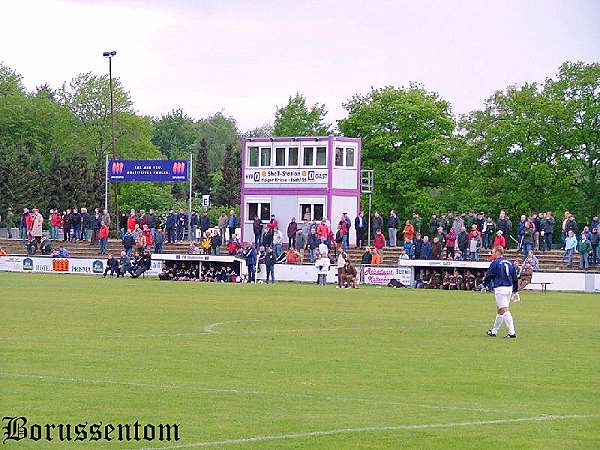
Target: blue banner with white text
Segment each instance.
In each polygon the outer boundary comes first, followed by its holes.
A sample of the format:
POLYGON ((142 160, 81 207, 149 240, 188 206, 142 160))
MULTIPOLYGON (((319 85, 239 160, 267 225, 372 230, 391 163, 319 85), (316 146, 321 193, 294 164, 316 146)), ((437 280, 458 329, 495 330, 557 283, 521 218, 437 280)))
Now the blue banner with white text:
POLYGON ((112 182, 154 182, 163 183, 188 181, 189 161, 185 160, 109 160, 108 167, 108 179, 112 182))

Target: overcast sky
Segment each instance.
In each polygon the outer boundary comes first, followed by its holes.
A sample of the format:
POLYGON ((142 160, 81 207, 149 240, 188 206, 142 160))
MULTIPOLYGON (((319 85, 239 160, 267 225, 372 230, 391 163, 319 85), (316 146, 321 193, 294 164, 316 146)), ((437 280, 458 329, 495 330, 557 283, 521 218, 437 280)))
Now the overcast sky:
POLYGON ((117 50, 113 68, 131 94, 139 113, 158 116, 179 107, 195 119, 221 111, 236 118, 242 131, 273 120, 276 105, 283 106, 297 90, 306 95, 310 103, 326 103, 331 123, 345 115, 341 104, 356 93, 367 93, 371 86, 404 85, 416 80, 451 102, 455 115, 482 107, 484 99, 507 85, 529 81, 541 81, 554 74, 564 60, 600 61, 600 0, 426 1, 295 0, 205 0, 42 1, 10 0, 2 3, 0 25, 0 60, 22 73, 28 89, 47 82, 56 87, 80 72, 107 72, 108 65, 101 51, 117 50))

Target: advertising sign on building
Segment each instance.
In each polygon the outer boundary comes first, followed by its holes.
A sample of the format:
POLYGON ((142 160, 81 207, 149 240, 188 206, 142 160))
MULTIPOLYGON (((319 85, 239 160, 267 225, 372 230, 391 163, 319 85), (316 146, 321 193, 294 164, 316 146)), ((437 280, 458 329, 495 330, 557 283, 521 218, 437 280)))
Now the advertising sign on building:
POLYGON ((246 185, 251 184, 326 184, 328 180, 328 173, 327 169, 246 169, 244 180, 246 185))
POLYGON ((144 181, 153 182, 180 182, 188 180, 189 161, 183 160, 110 160, 108 166, 108 179, 112 182, 140 182, 144 181))

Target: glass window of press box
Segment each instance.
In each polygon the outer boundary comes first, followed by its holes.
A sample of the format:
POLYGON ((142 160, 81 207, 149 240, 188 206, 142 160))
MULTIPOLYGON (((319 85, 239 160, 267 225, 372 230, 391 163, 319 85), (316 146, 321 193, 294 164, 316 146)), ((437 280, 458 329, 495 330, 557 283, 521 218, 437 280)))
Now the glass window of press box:
POLYGON ((335 167, 349 167, 353 168, 355 165, 355 149, 351 147, 344 148, 342 147, 336 147, 335 152, 335 167))
POLYGON ((247 221, 253 221, 255 217, 259 217, 261 221, 269 221, 271 214, 271 207, 270 203, 264 202, 260 203, 248 203, 248 208, 247 221))
POLYGON ((319 221, 323 219, 324 209, 324 204, 320 203, 303 203, 299 205, 299 216, 301 220, 314 221, 319 221))
POLYGON ((248 167, 327 167, 327 147, 323 146, 309 146, 301 148, 297 147, 269 147, 249 146, 247 152, 248 167))

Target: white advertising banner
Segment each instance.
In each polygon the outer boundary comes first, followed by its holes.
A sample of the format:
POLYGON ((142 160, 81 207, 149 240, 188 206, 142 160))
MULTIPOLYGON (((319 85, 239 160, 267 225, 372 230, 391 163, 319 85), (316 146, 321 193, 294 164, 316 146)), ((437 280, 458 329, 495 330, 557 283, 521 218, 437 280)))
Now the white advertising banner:
POLYGON ((392 267, 370 266, 363 267, 364 281, 365 284, 386 285, 392 280, 397 280, 406 286, 410 287, 412 284, 412 268, 408 267, 392 267))
POLYGON ((294 185, 307 184, 326 184, 328 179, 328 169, 302 169, 246 169, 244 180, 246 185, 253 184, 290 184, 294 185))
MULTIPOLYGON (((69 273, 80 274, 103 275, 106 265, 106 259, 80 258, 54 258, 50 257, 20 256, 8 256, 4 257, 0 257, 0 271, 21 272, 46 273, 69 273)), ((157 276, 162 270, 162 261, 152 261, 151 269, 145 272, 145 275, 152 276, 157 276)))

